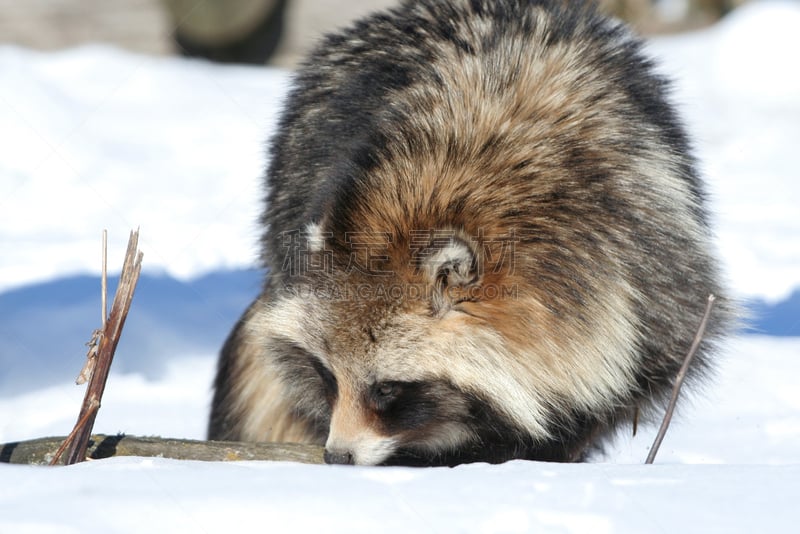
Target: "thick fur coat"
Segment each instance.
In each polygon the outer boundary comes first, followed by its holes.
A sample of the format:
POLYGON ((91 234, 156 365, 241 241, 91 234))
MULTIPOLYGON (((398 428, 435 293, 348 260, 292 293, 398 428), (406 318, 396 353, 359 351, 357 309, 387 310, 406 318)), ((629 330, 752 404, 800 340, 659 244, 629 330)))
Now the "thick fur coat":
POLYGON ((721 297, 689 376, 695 379, 708 368, 716 345, 728 331, 731 315, 713 256, 705 196, 683 128, 667 98, 667 85, 626 27, 579 3, 543 0, 417 0, 369 17, 325 39, 298 72, 270 152, 262 257, 269 272, 262 292, 232 331, 220 357, 209 429, 209 439, 312 442, 324 445, 331 463, 449 465, 470 461, 499 462, 514 458, 578 462, 623 423, 662 405, 693 338, 710 292, 721 297))

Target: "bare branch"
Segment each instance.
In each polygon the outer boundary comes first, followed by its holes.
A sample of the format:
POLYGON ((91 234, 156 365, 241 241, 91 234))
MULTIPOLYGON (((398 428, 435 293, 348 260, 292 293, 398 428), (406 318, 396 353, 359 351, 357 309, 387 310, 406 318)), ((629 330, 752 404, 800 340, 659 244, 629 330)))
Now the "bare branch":
MULTIPOLYGON (((101 401, 113 358, 131 303, 141 269, 142 253, 138 251, 138 230, 131 232, 125 259, 110 314, 99 336, 95 334, 92 339, 87 357, 96 360, 93 364, 89 362, 79 378, 89 378, 89 382, 77 423, 65 442, 64 448, 67 452, 66 465, 84 461, 92 429, 101 401)), ((59 463, 60 453, 53 458, 53 463, 59 463)))
POLYGON ((676 377, 675 382, 673 386, 672 395, 665 415, 656 437, 645 462, 647 464, 652 464, 663 440, 672 418, 673 414, 681 388, 689 367, 704 335, 709 317, 716 297, 712 293, 708 298, 706 308, 693 342, 676 377))

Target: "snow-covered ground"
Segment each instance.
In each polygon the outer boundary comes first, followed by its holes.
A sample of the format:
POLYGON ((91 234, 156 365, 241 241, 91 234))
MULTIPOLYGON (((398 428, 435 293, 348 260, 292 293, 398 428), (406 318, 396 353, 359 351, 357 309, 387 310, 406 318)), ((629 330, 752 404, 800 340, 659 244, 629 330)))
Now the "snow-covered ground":
MULTIPOLYGON (((730 341, 715 381, 702 393, 687 397, 653 467, 641 465, 656 429, 645 429, 636 436, 622 435, 604 457, 590 465, 558 465, 529 462, 436 469, 349 468, 271 463, 201 463, 160 459, 118 458, 58 469, 0 464, 0 532, 169 531, 188 528, 201 532, 252 530, 548 532, 785 532, 800 523, 800 387, 800 150, 800 72, 795 63, 800 44, 800 3, 759 1, 738 10, 710 30, 654 40, 649 48, 676 83, 675 97, 685 114, 713 195, 720 252, 734 292, 778 313, 783 336, 742 335, 730 341)), ((95 427, 97 432, 203 438, 215 353, 231 323, 258 289, 258 272, 233 270, 254 265, 265 139, 273 126, 289 74, 264 68, 226 67, 176 58, 149 58, 98 46, 46 54, 0 45, 0 285, 0 443, 69 432, 84 392, 70 383, 82 365, 82 343, 96 325, 99 305, 95 291, 101 228, 109 228, 111 265, 121 261, 129 229, 140 226, 146 275, 140 284, 95 427)))

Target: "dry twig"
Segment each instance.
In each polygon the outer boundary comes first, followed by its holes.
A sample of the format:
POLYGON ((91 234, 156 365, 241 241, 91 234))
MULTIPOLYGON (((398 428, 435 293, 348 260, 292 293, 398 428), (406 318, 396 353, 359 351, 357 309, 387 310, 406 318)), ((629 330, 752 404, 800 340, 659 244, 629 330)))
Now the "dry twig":
MULTIPOLYGON (((92 429, 101 401, 113 358, 130 306, 141 269, 142 253, 138 251, 138 230, 131 232, 125 259, 109 317, 100 332, 96 331, 88 344, 87 363, 77 380, 88 379, 89 383, 80 413, 76 425, 52 459, 51 464, 58 464, 63 451, 67 450, 66 465, 84 461, 92 429)), ((105 310, 105 297, 103 297, 103 307, 105 310)), ((105 287, 105 273, 102 279, 105 287)))
POLYGON ((647 464, 652 464, 665 435, 671 421, 672 417, 682 385, 692 360, 697 350, 704 335, 709 317, 716 297, 713 294, 708 297, 706 308, 693 342, 676 377, 673 387, 672 394, 668 407, 656 437, 645 462, 647 464))

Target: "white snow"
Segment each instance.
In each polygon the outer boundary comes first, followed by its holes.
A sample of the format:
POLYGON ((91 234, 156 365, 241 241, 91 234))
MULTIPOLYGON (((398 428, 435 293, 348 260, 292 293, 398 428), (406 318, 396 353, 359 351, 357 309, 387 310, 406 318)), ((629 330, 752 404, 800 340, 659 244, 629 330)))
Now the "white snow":
POLYGON ((800 466, 713 466, 660 465, 648 466, 594 464, 560 465, 517 461, 497 466, 475 464, 453 468, 418 469, 317 466, 248 462, 226 464, 137 458, 118 458, 58 469, 5 466, 7 477, 18 481, 1 494, 3 511, 0 521, 1 532, 260 532, 461 532, 492 533, 553 532, 602 534, 656 532, 788 532, 800 517, 796 507, 797 491, 786 491, 800 480, 800 466))
POLYGON ((734 289, 742 297, 758 296, 772 302, 785 298, 800 281, 800 108, 800 73, 796 56, 800 48, 800 3, 779 2, 753 2, 735 11, 716 26, 701 32, 652 40, 649 49, 660 61, 663 71, 676 81, 675 100, 680 106, 697 147, 697 153, 709 184, 717 220, 719 248, 734 289))
MULTIPOLYGON (((172 531, 225 532, 238 530, 356 532, 788 532, 800 525, 800 399, 800 338, 741 336, 731 340, 715 379, 704 392, 686 396, 654 466, 641 465, 656 429, 647 427, 632 438, 626 431, 597 463, 574 466, 519 461, 497 466, 474 464, 451 469, 353 468, 275 463, 203 463, 162 459, 116 458, 64 468, 0 465, 0 532, 172 531)), ((146 268, 186 279, 215 269, 253 265, 266 143, 287 86, 288 74, 265 68, 227 67, 176 58, 151 58, 97 46, 46 54, 0 45, 0 273, 0 291, 76 273, 98 273, 99 231, 109 227, 111 264, 122 257, 128 230, 141 225, 146 268)), ((754 1, 706 31, 652 40, 649 48, 676 83, 675 98, 685 116, 713 195, 721 255, 736 295, 776 301, 800 286, 800 74, 795 57, 800 49, 800 3, 754 1)), ((216 346, 206 352, 171 355, 154 381, 140 374, 112 373, 95 427, 96 432, 203 438, 216 346)), ((85 389, 66 384, 11 395, 0 390, 0 443, 69 432, 85 389)))
POLYGON ((98 241, 101 229, 109 228, 109 258, 123 257, 129 229, 141 227, 141 247, 147 254, 146 269, 164 271, 182 278, 226 266, 243 266, 255 263, 256 223, 262 196, 259 178, 265 161, 266 137, 275 120, 288 83, 287 73, 270 69, 220 66, 177 58, 143 57, 96 45, 47 54, 0 46, 0 144, 6 148, 0 161, 0 290, 71 273, 99 272, 98 241))

